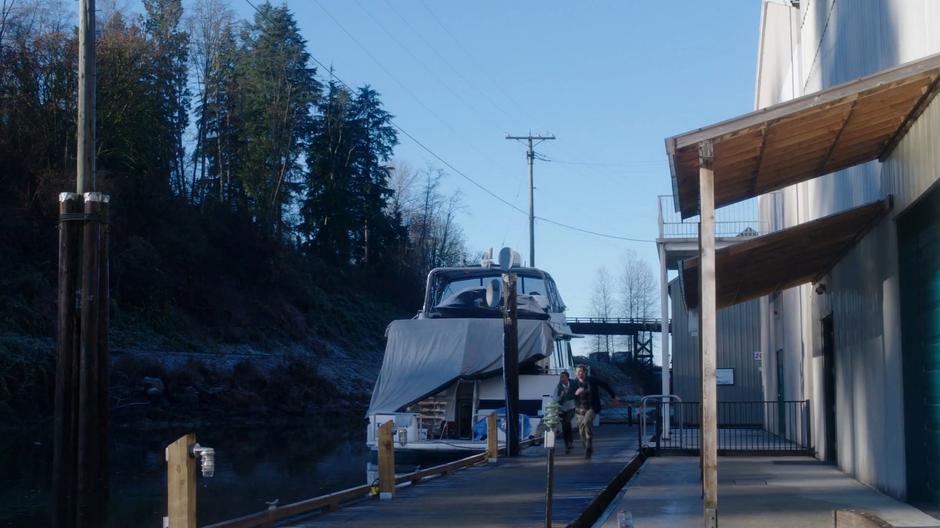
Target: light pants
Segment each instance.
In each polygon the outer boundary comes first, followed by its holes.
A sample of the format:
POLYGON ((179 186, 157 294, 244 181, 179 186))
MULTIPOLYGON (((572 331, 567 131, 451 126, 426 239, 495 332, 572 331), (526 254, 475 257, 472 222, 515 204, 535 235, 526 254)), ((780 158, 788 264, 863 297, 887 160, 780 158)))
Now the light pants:
POLYGON ((593 429, 593 424, 595 413, 593 409, 583 411, 579 409, 576 412, 579 434, 582 441, 586 449, 592 449, 593 429))

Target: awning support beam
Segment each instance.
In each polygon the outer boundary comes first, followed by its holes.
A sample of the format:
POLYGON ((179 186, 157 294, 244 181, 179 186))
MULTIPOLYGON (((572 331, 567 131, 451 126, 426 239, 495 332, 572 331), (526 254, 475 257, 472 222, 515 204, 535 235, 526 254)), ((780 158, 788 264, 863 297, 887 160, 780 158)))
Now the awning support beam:
POLYGON ((858 103, 858 97, 856 96, 852 101, 849 108, 844 114, 840 127, 835 137, 822 160, 817 168, 816 172, 822 174, 828 164, 833 152, 835 149, 858 103))
POLYGON ((716 367, 717 335, 716 318, 717 314, 715 249, 714 173, 712 168, 714 156, 712 141, 703 141, 699 146, 700 224, 699 228, 700 296, 700 333, 702 394, 701 425, 701 458, 703 485, 703 502, 704 524, 705 528, 717 528, 717 406, 716 367))
POLYGON ((877 159, 882 162, 890 155, 913 124, 917 119, 929 105, 940 88, 940 76, 936 76, 932 81, 931 85, 924 93, 912 111, 906 116, 905 120, 885 145, 879 154, 877 159))
MULTIPOLYGON (((665 247, 665 242, 657 243, 660 263, 661 331, 661 394, 667 395, 671 394, 670 371, 670 337, 668 281, 667 265, 665 247)), ((665 398, 663 402, 662 416, 666 417, 663 421, 661 437, 667 440, 670 436, 670 418, 669 399, 665 398)))

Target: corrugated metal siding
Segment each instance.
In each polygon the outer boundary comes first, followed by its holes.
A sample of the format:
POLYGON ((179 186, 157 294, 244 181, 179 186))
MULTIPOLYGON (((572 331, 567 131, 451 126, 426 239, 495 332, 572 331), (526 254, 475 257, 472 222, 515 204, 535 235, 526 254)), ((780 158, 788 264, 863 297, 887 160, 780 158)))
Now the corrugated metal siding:
MULTIPOLYGON (((734 368, 734 385, 722 385, 717 388, 718 401, 758 401, 762 399, 761 376, 758 362, 754 360, 754 353, 760 350, 759 300, 754 300, 719 310, 717 319, 718 341, 717 368, 734 368)), ((683 296, 679 293, 678 278, 669 283, 672 306, 672 371, 674 392, 684 401, 700 401, 700 367, 697 336, 693 336, 689 327, 689 315, 683 296)))
MULTIPOLYGON (((906 491, 899 299, 896 226, 887 218, 861 241, 825 278, 829 293, 817 296, 808 286, 786 291, 780 301, 781 317, 763 316, 769 326, 764 348, 783 348, 787 367, 785 385, 788 398, 809 397, 813 400, 814 435, 818 449, 825 436, 820 386, 822 361, 817 355, 821 345, 818 320, 832 312, 835 332, 835 349, 838 465, 841 469, 891 495, 903 498, 906 491)), ((940 51, 940 2, 927 0, 811 0, 801 2, 800 50, 803 93, 808 93, 940 51)), ((935 100, 885 163, 873 162, 796 186, 782 192, 787 226, 809 220, 894 194, 896 216, 939 180, 940 166, 940 104, 935 100)), ((767 216, 770 200, 761 200, 762 213, 767 216)))

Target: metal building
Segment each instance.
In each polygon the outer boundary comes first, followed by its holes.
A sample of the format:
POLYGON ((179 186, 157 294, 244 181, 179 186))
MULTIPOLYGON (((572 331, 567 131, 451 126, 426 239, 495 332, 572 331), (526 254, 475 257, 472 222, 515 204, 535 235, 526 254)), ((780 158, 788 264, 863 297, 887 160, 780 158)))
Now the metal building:
MULTIPOLYGON (((763 300, 764 352, 784 370, 780 382, 769 380, 769 390, 813 401, 815 445, 821 458, 836 462, 841 469, 895 497, 940 506, 940 384, 928 382, 940 375, 940 232, 940 105, 935 100, 926 104, 889 156, 786 188, 778 197, 761 197, 761 215, 777 228, 790 227, 892 195, 895 208, 866 235, 817 283, 787 290, 763 300)), ((842 2, 831 0, 794 7, 765 2, 758 68, 756 106, 760 108, 940 53, 940 6, 937 2, 901 0, 842 2)), ((931 96, 938 88, 935 77, 923 96, 931 96)))
MULTIPOLYGON (((718 313, 718 350, 717 359, 718 379, 717 394, 718 402, 757 402, 763 400, 760 353, 760 310, 759 301, 754 300, 721 309, 718 313)), ((670 282, 669 287, 672 315, 672 392, 684 401, 701 401, 701 368, 699 358, 697 322, 696 315, 689 312, 680 289, 680 282, 677 277, 670 282)), ((761 417, 740 415, 730 418, 740 423, 726 423, 726 425, 739 425, 743 423, 761 423, 761 417)))
MULTIPOLYGON (((687 305, 701 301, 703 354, 708 365, 715 359, 716 309, 759 297, 764 399, 810 400, 812 422, 808 425, 819 457, 834 462, 845 472, 893 497, 940 508, 940 219, 940 105, 935 99, 940 83, 940 2, 925 0, 765 0, 763 4, 754 112, 666 139, 677 205, 685 218, 702 212, 701 256, 683 264, 687 305), (769 233, 728 249, 717 247, 712 228, 715 207, 758 197, 761 220, 769 225, 769 233)), ((703 444, 706 514, 717 506, 714 446, 703 444)), ((805 433, 806 423, 777 430, 787 436, 805 433)), ((714 424, 703 418, 703 438, 710 442, 714 424)))

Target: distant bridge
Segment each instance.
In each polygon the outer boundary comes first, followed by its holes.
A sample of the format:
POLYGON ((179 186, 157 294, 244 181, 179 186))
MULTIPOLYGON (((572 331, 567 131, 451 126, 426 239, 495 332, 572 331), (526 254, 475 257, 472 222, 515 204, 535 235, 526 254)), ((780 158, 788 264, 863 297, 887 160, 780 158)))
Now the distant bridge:
MULTIPOLYGON (((653 366, 653 333, 660 333, 662 329, 662 319, 646 318, 596 317, 567 317, 567 323, 574 334, 589 335, 601 335, 610 336, 614 335, 627 336, 632 336, 633 349, 632 353, 634 360, 653 366)), ((671 319, 666 326, 671 334, 671 319)))
MULTIPOLYGON (((567 317, 567 323, 575 334, 594 335, 637 335, 641 333, 660 333, 662 328, 662 319, 648 318, 593 317, 567 317)), ((671 319, 668 325, 669 332, 671 332, 671 319)))

